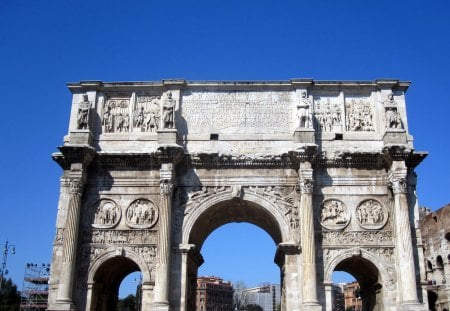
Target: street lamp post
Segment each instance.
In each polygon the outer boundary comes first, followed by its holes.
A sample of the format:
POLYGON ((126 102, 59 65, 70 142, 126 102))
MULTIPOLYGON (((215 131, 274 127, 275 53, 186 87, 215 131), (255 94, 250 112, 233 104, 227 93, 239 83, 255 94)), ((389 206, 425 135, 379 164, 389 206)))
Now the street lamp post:
POLYGON ((11 254, 15 254, 15 245, 9 245, 8 241, 6 241, 3 251, 3 255, 2 266, 0 270, 0 289, 1 289, 3 281, 3 277, 8 274, 8 271, 6 270, 7 258, 9 252, 11 252, 11 254))

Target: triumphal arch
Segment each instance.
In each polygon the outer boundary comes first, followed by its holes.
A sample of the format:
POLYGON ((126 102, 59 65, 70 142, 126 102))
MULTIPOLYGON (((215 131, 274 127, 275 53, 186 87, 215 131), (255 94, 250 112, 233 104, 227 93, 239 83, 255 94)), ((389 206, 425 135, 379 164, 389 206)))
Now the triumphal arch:
POLYGON ((350 272, 360 284, 364 310, 425 310, 426 292, 423 287, 424 273, 420 233, 417 229, 418 211, 415 168, 427 154, 414 150, 412 137, 409 133, 404 96, 410 83, 396 80, 352 81, 318 81, 311 79, 293 79, 288 81, 235 81, 231 82, 168 80, 157 82, 114 82, 86 81, 67 85, 73 96, 68 134, 52 158, 63 168, 50 282, 49 310, 115 310, 119 285, 125 276, 134 271, 142 272, 142 310, 195 311, 195 287, 198 267, 202 264, 201 246, 210 233, 221 225, 232 222, 249 222, 265 230, 277 245, 275 261, 280 268, 282 291, 282 310, 333 310, 332 271, 350 272))

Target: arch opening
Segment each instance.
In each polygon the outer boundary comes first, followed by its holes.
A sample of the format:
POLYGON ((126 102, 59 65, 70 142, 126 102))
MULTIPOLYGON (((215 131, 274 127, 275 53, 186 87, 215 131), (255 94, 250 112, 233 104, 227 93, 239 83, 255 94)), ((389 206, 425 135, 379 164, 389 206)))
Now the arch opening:
MULTIPOLYGON (((116 256, 105 261, 96 271, 93 278, 93 282, 91 304, 91 310, 102 311, 117 310, 119 299, 119 290, 122 283, 127 276, 135 272, 140 272, 139 266, 132 260, 123 256, 116 256)), ((141 296, 139 284, 140 280, 136 285, 137 290, 135 295, 135 305, 140 305, 139 301, 141 296)))
MULTIPOLYGON (((195 220, 189 233, 188 239, 188 243, 195 246, 196 253, 199 254, 204 247, 211 247, 209 237, 214 237, 213 233, 217 230, 221 231, 224 228, 233 227, 232 223, 244 223, 253 225, 270 236, 269 240, 273 240, 273 252, 269 261, 274 261, 276 250, 276 246, 283 241, 282 225, 276 215, 275 215, 263 205, 247 200, 237 199, 232 199, 216 203, 206 208, 195 220), (207 244, 204 243, 208 240, 207 244)), ((208 257, 190 255, 187 261, 187 300, 187 304, 186 308, 188 311, 195 310, 198 303, 196 300, 196 293, 197 279, 200 265, 202 265, 204 259, 208 260, 208 257), (200 257, 200 262, 197 257, 200 257)), ((241 235, 239 243, 244 244, 251 240, 251 235, 241 235)), ((278 285, 283 281, 280 279, 281 269, 278 272, 278 285)), ((231 310, 237 307, 234 305, 231 310)), ((220 274, 221 270, 216 273, 220 274)), ((223 275, 215 275, 221 277, 223 275)))
POLYGON ((341 286, 344 300, 345 309, 366 311, 383 310, 382 302, 383 298, 382 296, 383 292, 380 278, 380 274, 376 266, 368 260, 360 256, 353 256, 343 260, 336 265, 334 272, 338 271, 345 272, 351 275, 356 281, 352 282, 351 279, 346 281, 346 284, 341 286))

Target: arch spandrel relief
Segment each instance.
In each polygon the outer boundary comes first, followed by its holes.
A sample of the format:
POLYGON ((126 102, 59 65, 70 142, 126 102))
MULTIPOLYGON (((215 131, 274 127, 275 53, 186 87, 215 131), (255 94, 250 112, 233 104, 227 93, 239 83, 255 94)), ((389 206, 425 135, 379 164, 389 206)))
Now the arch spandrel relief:
POLYGON ((374 199, 368 199, 361 202, 356 208, 355 212, 358 225, 365 229, 372 230, 380 229, 384 227, 388 220, 389 216, 387 208, 378 201, 374 199))
POLYGON ((113 200, 109 199, 101 199, 93 204, 91 208, 93 214, 92 216, 92 227, 100 229, 101 228, 112 228, 116 226, 120 222, 122 214, 120 208, 113 200))
POLYGON ((127 225, 131 228, 142 229, 146 229, 150 228, 154 226, 158 220, 159 212, 158 208, 152 201, 143 198, 139 198, 132 202, 128 207, 125 213, 125 221, 127 225))
POLYGON ((331 230, 341 230, 345 228, 349 223, 351 218, 351 214, 350 214, 346 205, 342 201, 335 199, 326 199, 321 205, 320 224, 325 228, 331 230))

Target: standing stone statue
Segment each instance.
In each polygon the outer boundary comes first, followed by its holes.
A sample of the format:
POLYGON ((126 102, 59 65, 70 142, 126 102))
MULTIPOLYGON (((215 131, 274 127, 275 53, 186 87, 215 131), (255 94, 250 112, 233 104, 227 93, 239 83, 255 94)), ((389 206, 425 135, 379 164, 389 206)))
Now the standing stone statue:
POLYGON ((162 117, 163 123, 163 128, 170 128, 168 129, 174 128, 174 119, 175 99, 172 98, 172 94, 173 93, 169 92, 167 93, 167 97, 165 100, 163 104, 163 115, 162 113, 163 119, 162 117))
POLYGON ((83 101, 79 103, 78 111, 77 124, 77 129, 88 129, 89 111, 90 111, 91 105, 88 99, 88 95, 84 93, 83 97, 83 101))
POLYGON ((392 93, 389 93, 388 96, 387 101, 384 102, 385 108, 386 128, 391 129, 401 129, 403 128, 402 121, 400 115, 397 110, 397 104, 392 93))
POLYGON ((301 94, 302 97, 300 102, 297 106, 298 128, 311 128, 312 122, 310 113, 311 101, 309 100, 305 91, 304 90, 301 94))

